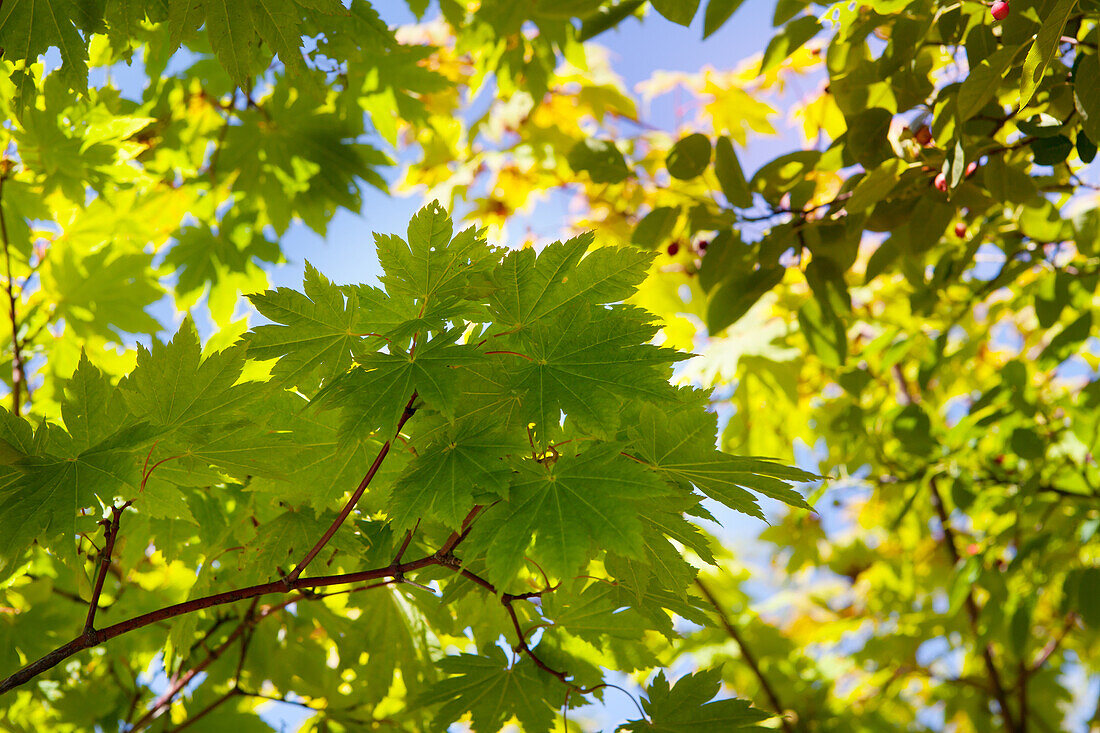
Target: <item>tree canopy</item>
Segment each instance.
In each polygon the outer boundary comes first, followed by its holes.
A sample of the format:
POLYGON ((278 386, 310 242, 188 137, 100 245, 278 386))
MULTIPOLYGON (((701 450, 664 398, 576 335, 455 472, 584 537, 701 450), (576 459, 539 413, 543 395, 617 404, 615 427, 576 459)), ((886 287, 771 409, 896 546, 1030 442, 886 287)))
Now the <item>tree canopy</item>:
POLYGON ((0 725, 10 730, 270 730, 259 716, 276 701, 301 709, 304 730, 592 729, 586 706, 604 700, 628 731, 1089 730, 1100 725, 1100 486, 1095 306, 1100 264, 1100 178, 1091 167, 1100 139, 1099 5, 1093 1, 776 3, 767 49, 735 67, 657 74, 636 89, 625 86, 599 44, 629 24, 681 24, 709 36, 738 23, 740 0, 444 0, 398 3, 419 22, 392 28, 383 2, 5 0, 0 6, 0 237, 7 332, 0 371, 9 391, 0 422, 0 725), (270 287, 293 226, 325 234, 338 210, 360 211, 367 186, 424 196, 406 232, 375 234, 379 282, 354 284, 307 264, 301 288, 270 287), (556 243, 518 240, 509 224, 566 195, 572 202, 556 243), (674 130, 649 123, 642 104, 672 94, 689 110, 674 130), (729 533, 747 525, 765 558, 747 557, 729 533), (761 145, 790 147, 752 172, 761 145))

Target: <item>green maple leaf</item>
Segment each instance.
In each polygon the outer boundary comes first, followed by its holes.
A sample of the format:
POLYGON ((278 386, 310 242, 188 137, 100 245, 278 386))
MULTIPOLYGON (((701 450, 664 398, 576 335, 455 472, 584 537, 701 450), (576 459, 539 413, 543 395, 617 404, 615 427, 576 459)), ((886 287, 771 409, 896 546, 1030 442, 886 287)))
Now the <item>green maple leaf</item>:
POLYGON ((526 446, 517 433, 500 431, 498 422, 489 418, 478 420, 469 419, 447 424, 436 432, 430 445, 418 447, 418 453, 395 483, 390 495, 388 514, 398 529, 411 528, 420 517, 434 518, 453 528, 457 528, 475 503, 482 503, 506 496, 513 467, 503 459, 526 446), (475 495, 487 497, 475 502, 475 495))
POLYGON ((563 410, 584 431, 606 438, 618 425, 618 415, 625 399, 676 400, 676 393, 668 384, 668 364, 685 356, 674 351, 646 344, 658 330, 644 311, 628 306, 605 307, 574 307, 550 320, 538 323, 520 338, 527 360, 515 364, 515 387, 527 392, 525 417, 535 424, 536 433, 544 440, 556 428, 563 410))
MULTIPOLYGON (((156 333, 161 325, 145 311, 165 294, 152 272, 152 253, 126 251, 125 247, 104 247, 88 253, 81 247, 65 244, 53 252, 49 266, 43 273, 44 286, 55 296, 58 315, 82 337, 101 336, 119 340, 122 333, 156 333)), ((82 181, 80 191, 84 190, 82 181)))
POLYGON ((456 374, 456 388, 463 398, 456 406, 455 418, 491 418, 503 429, 519 430, 522 434, 526 429, 529 422, 524 418, 524 391, 517 385, 515 377, 515 357, 508 355, 487 355, 479 361, 465 366, 456 374))
MULTIPOLYGON (((51 47, 59 49, 62 62, 59 72, 70 86, 78 90, 87 89, 88 57, 87 44, 80 34, 103 31, 102 0, 6 0, 0 7, 0 48, 4 49, 4 58, 13 62, 22 60, 28 67, 51 47)), ((29 76, 21 75, 19 94, 24 99, 32 81, 29 76)))
POLYGON ((42 424, 33 440, 42 453, 27 456, 18 461, 0 483, 0 515, 3 519, 3 531, 0 535, 0 571, 14 563, 35 540, 50 540, 47 546, 75 565, 75 520, 81 509, 111 503, 116 496, 136 497, 138 491, 139 477, 137 453, 149 440, 149 430, 143 425, 123 427, 90 447, 81 444, 55 425, 42 424))
MULTIPOLYGON (((175 243, 168 252, 164 264, 172 269, 177 275, 175 290, 177 294, 193 294, 200 296, 204 287, 209 284, 216 287, 220 282, 232 275, 251 276, 259 270, 258 262, 277 263, 284 260, 278 242, 268 238, 262 229, 255 227, 255 211, 236 210, 223 217, 215 226, 188 226, 175 235, 175 243)), ((237 295, 234 291, 234 304, 237 295)))
POLYGON ((497 647, 489 647, 483 656, 464 654, 445 657, 439 664, 441 669, 452 676, 437 683, 414 702, 416 706, 441 705, 434 718, 434 725, 441 730, 467 712, 472 714, 473 728, 478 731, 498 731, 506 722, 514 717, 529 731, 548 731, 552 725, 558 700, 549 703, 549 696, 560 697, 561 689, 548 689, 543 677, 533 663, 525 659, 509 667, 502 650, 497 647))
MULTIPOLYGON (((320 604, 301 612, 317 618, 309 618, 307 622, 327 631, 331 638, 339 640, 341 657, 351 660, 367 658, 366 663, 355 667, 359 686, 356 693, 371 702, 382 701, 393 684, 395 672, 399 673, 409 689, 423 690, 440 678, 435 661, 438 650, 435 631, 449 630, 449 623, 437 613, 430 612, 432 606, 438 606, 438 600, 423 591, 406 586, 412 590, 374 593, 360 593, 347 596, 348 608, 357 610, 359 617, 353 621, 343 614, 330 613, 320 604), (418 603, 419 598, 426 596, 429 601, 418 603)), ((272 657, 272 664, 281 665, 283 661, 279 652, 272 657)))
MULTIPOLYGON (((245 87, 252 77, 266 65, 266 60, 257 53, 257 41, 262 40, 273 53, 277 53, 284 64, 290 69, 303 70, 301 16, 300 3, 278 0, 168 0, 168 24, 172 38, 171 45, 177 47, 184 34, 204 25, 210 44, 219 61, 238 85, 245 87)), ((344 10, 336 0, 310 0, 308 7, 312 10, 330 13, 339 13, 344 10)))
MULTIPOLYGON (((403 299, 390 297, 386 292, 376 287, 365 285, 353 285, 340 288, 351 298, 357 299, 358 307, 356 314, 355 329, 357 333, 368 334, 362 348, 376 347, 381 342, 404 342, 421 328, 422 324, 413 305, 403 299)), ((438 319, 430 322, 431 328, 426 330, 442 330, 446 321, 438 319)))
MULTIPOLYGON (((4 409, 0 409, 0 465, 9 466, 22 458, 35 452, 34 441, 34 429, 28 421, 4 409)), ((0 479, 0 486, 2 486, 2 479, 0 479)))
MULTIPOLYGON (((385 307, 393 302, 380 291, 367 286, 341 289, 306 262, 302 293, 285 287, 248 297, 260 314, 279 325, 262 325, 255 328, 246 336, 249 357, 261 360, 279 358, 271 373, 279 381, 292 386, 312 384, 311 375, 318 374, 324 383, 346 371, 351 364, 352 353, 363 339, 365 317, 393 312, 385 307)), ((377 326, 371 324, 365 331, 373 331, 377 326)), ((409 312, 400 322, 413 315, 409 312)))
POLYGON ((282 236, 295 216, 323 236, 336 206, 357 212, 363 207, 360 186, 364 181, 384 191, 387 185, 375 169, 392 163, 386 155, 372 146, 358 141, 363 128, 347 116, 317 104, 316 97, 308 93, 294 93, 294 84, 284 81, 275 85, 270 96, 262 99, 262 109, 251 109, 238 115, 242 123, 228 128, 218 161, 219 169, 236 170, 235 189, 257 192, 254 204, 270 221, 276 232, 282 236))
POLYGON ((775 716, 767 712, 751 707, 750 701, 735 699, 709 701, 720 692, 721 676, 719 669, 711 669, 682 676, 671 689, 662 670, 647 688, 647 699, 642 704, 650 720, 631 721, 617 730, 623 731, 665 733, 712 733, 716 731, 762 731, 767 730, 754 724, 775 716))
POLYGON ((375 235, 379 262, 386 274, 380 278, 390 296, 409 296, 417 303, 422 314, 431 302, 477 295, 487 287, 489 273, 498 258, 478 231, 469 228, 452 237, 452 223, 450 217, 437 200, 420 210, 409 223, 407 242, 394 235, 375 235))
POLYGON ((245 359, 245 346, 236 346, 203 358, 197 332, 188 318, 168 345, 156 343, 151 350, 138 346, 137 367, 119 385, 130 411, 158 428, 168 431, 182 431, 193 436, 201 436, 213 430, 236 422, 241 414, 241 409, 258 397, 262 385, 255 383, 235 384, 241 374, 245 359))
POLYGON ((641 603, 645 592, 652 583, 661 589, 675 593, 682 598, 686 598, 686 589, 695 579, 697 571, 669 541, 663 534, 650 527, 646 527, 643 534, 645 549, 644 560, 639 560, 610 553, 605 561, 608 571, 635 594, 636 599, 641 603))
POLYGON ((280 478, 285 476, 285 453, 294 450, 294 442, 285 434, 268 429, 263 423, 263 415, 258 413, 254 419, 242 419, 209 431, 198 440, 185 444, 175 441, 168 441, 163 452, 181 450, 186 453, 180 465, 200 474, 206 466, 214 466, 225 474, 243 480, 250 477, 263 477, 280 478))
POLYGON ((459 397, 454 388, 456 377, 454 368, 478 359, 476 352, 471 346, 454 344, 462 333, 456 330, 442 333, 416 347, 412 353, 374 353, 357 357, 358 366, 335 380, 315 400, 319 405, 343 407, 345 416, 343 431, 345 436, 365 435, 376 431, 387 439, 393 436, 410 397, 416 393, 432 408, 452 417, 459 397))
POLYGON ((590 232, 561 243, 552 243, 536 256, 534 250, 526 249, 508 253, 493 273, 492 279, 496 289, 490 299, 490 310, 500 328, 510 330, 523 330, 538 320, 579 306, 617 302, 628 298, 645 278, 649 264, 655 255, 635 248, 601 248, 584 257, 594 238, 590 232))
POLYGON ((632 609, 623 609, 619 589, 612 584, 596 582, 590 585, 579 593, 560 596, 548 593, 543 602, 543 615, 553 620, 553 629, 559 629, 598 645, 605 637, 621 639, 640 639, 649 627, 647 620, 632 609))
MULTIPOLYGON (((267 501, 280 501, 292 506, 308 505, 317 510, 328 507, 359 482, 378 453, 382 441, 365 436, 342 440, 338 417, 335 412, 308 409, 309 402, 296 394, 284 392, 265 399, 265 406, 271 411, 267 428, 285 442, 277 453, 266 458, 275 460, 272 473, 256 476, 249 485, 250 490, 262 493, 267 501)), ((384 462, 376 483, 391 479, 403 470, 402 453, 394 452, 384 462)), ((360 506, 364 506, 373 495, 373 491, 361 500, 360 506)))
POLYGON ((121 394, 88 359, 83 351, 75 372, 64 388, 65 397, 62 403, 61 410, 66 430, 71 437, 73 449, 79 451, 86 450, 118 432, 120 428, 136 423, 121 394))
MULTIPOLYGON (((315 543, 337 516, 329 511, 318 516, 311 511, 285 511, 273 519, 260 525, 255 536, 246 545, 238 557, 238 574, 236 581, 240 583, 257 582, 282 576, 290 572, 301 558, 315 543)), ((355 541, 348 533, 337 533, 326 547, 325 561, 330 558, 334 549, 353 553, 358 549, 355 541)), ((312 570, 319 575, 324 572, 321 562, 312 570)))
POLYGON ((471 546, 484 550, 490 578, 501 583, 510 580, 521 569, 526 548, 534 541, 534 557, 547 572, 558 577, 574 574, 591 555, 595 547, 611 549, 623 555, 639 557, 644 553, 642 514, 644 502, 668 492, 667 487, 656 474, 620 454, 617 446, 586 444, 582 453, 564 453, 555 461, 544 464, 529 460, 517 463, 509 500, 493 506, 480 517, 470 538, 471 546))
POLYGON ((629 430, 637 452, 637 456, 669 479, 689 482, 708 496, 737 511, 763 518, 759 505, 748 489, 801 508, 812 509, 798 493, 789 487, 789 482, 811 481, 819 477, 804 471, 760 458, 731 456, 715 449, 716 416, 694 409, 677 411, 671 415, 647 404, 642 410, 637 424, 629 430))
POLYGON ((157 433, 149 425, 137 422, 128 410, 117 388, 82 354, 74 375, 65 386, 61 409, 67 430, 44 422, 32 436, 27 422, 6 412, 0 437, 9 449, 11 467, 0 479, 0 515, 5 519, 0 537, 0 565, 17 558, 34 540, 61 537, 61 544, 53 548, 72 560, 75 518, 82 508, 97 507, 97 503, 110 504, 116 496, 134 499, 140 483, 138 453, 157 433))

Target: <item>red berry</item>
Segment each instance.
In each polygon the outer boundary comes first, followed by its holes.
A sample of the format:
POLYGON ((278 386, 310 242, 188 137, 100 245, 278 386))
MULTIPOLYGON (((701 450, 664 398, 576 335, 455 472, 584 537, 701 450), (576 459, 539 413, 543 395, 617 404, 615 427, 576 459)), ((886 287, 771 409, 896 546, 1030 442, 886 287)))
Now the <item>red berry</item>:
POLYGON ((948 185, 947 180, 945 175, 941 172, 935 177, 934 181, 934 185, 936 189, 942 192, 946 192, 948 189, 948 185))
POLYGON ((931 144, 932 140, 932 134, 930 130, 927 126, 922 126, 913 133, 913 139, 924 148, 931 144))
POLYGON ((997 21, 1004 20, 1009 14, 1010 10, 1009 3, 1004 0, 996 0, 991 7, 991 13, 994 19, 999 20, 997 21))
POLYGON ((667 250, 667 254, 670 256, 674 256, 679 252, 680 246, 678 242, 674 241, 668 245, 667 250))
POLYGON ((979 166, 977 161, 973 161, 968 164, 965 173, 965 177, 968 178, 974 174, 977 170, 979 166))
POLYGON ((970 543, 967 547, 967 554, 971 556, 977 555, 980 551, 980 546, 976 543, 970 543))
POLYGON ((958 222, 955 226, 954 230, 956 237, 962 238, 966 236, 967 232, 967 228, 966 224, 962 222, 958 222))

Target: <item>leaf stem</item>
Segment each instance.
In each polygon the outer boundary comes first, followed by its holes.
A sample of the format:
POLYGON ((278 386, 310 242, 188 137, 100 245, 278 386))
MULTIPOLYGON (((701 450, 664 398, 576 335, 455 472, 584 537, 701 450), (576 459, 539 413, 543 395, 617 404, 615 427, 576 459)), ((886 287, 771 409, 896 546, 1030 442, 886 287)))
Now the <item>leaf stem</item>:
POLYGON ((505 350, 495 350, 493 351, 486 351, 485 354, 490 355, 509 355, 519 357, 531 362, 535 361, 531 357, 518 352, 505 350))

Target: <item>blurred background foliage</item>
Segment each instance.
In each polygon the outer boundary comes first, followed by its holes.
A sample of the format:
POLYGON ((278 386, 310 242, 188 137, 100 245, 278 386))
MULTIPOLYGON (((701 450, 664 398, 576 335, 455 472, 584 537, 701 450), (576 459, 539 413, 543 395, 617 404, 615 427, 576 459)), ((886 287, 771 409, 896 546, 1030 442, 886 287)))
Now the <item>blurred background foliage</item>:
MULTIPOLYGON (((627 244, 660 252, 635 302, 663 318, 663 343, 699 354, 677 370, 677 380, 713 389, 724 451, 789 459, 830 478, 810 494, 816 513, 769 506, 769 524, 709 524, 722 568, 703 570, 699 592, 713 599, 711 625, 679 621, 680 639, 645 638, 651 652, 681 671, 720 661, 728 691, 785 716, 768 724, 789 731, 871 730, 1044 731, 1100 729, 1100 492, 1096 317, 1100 246, 1099 178, 1092 164, 1100 137, 1100 64, 1096 0, 1015 0, 1002 22, 981 1, 883 0, 836 5, 779 0, 770 8, 774 34, 764 51, 728 65, 654 74, 628 86, 601 43, 632 24, 737 35, 739 0, 626 0, 337 2, 333 0, 129 3, 118 0, 6 0, 0 10, 1 206, 10 338, 0 367, 17 411, 58 420, 62 387, 85 350, 94 365, 115 378, 133 369, 136 350, 187 310, 201 313, 207 351, 231 344, 255 317, 239 295, 265 289, 285 258, 287 232, 303 226, 323 237, 340 209, 355 213, 382 194, 444 201, 509 246, 530 246, 591 229, 601 245, 627 244), (647 111, 672 101, 674 124, 652 124, 647 111)), ((67 688, 42 707, 20 698, 1 714, 13 730, 69 725, 110 696, 67 688)), ((7 605, 32 604, 43 628, 63 621, 57 587, 46 581, 8 593, 7 605)), ((188 581, 160 560, 147 569, 149 588, 188 581)), ((14 626, 0 624, 0 668, 15 666, 14 626)))

